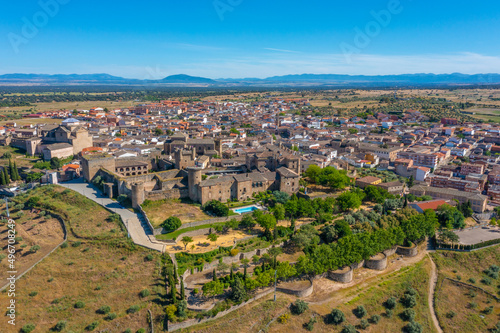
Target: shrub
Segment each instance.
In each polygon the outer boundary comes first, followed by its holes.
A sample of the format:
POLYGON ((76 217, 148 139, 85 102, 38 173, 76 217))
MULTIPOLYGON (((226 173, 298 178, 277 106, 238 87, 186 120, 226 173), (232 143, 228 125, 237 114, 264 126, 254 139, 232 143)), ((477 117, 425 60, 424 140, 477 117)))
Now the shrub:
POLYGON ((68 246, 67 242, 63 242, 65 243, 62 243, 60 247, 63 248, 67 248, 68 246))
POLYGON ((317 321, 318 320, 314 317, 311 317, 309 321, 305 324, 304 323, 304 328, 309 331, 313 331, 314 327, 314 325, 317 321))
POLYGON ((83 308, 85 307, 85 303, 81 301, 79 301, 75 303, 74 306, 75 308, 80 309, 78 308, 83 308))
POLYGON ((391 310, 395 308, 397 304, 397 301, 395 297, 390 297, 384 304, 384 305, 386 308, 391 310))
POLYGON ((357 333, 357 332, 354 326, 353 326, 349 324, 347 325, 345 325, 341 331, 341 333, 357 333))
POLYGON ((147 256, 146 254, 145 261, 152 261, 154 258, 152 254, 148 254, 147 256))
POLYGON ((206 213, 217 216, 221 217, 224 216, 228 216, 229 212, 229 208, 224 204, 221 202, 217 200, 211 200, 203 205, 202 208, 206 213))
POLYGON ((326 321, 328 323, 338 325, 344 322, 346 318, 345 317, 344 313, 341 310, 337 309, 333 309, 331 313, 327 316, 326 321))
POLYGON ((484 277, 480 282, 488 286, 492 284, 492 282, 490 278, 486 277, 484 277))
POLYGON ((488 306, 490 307, 486 307, 482 312, 487 315, 491 314, 493 311, 493 306, 488 306))
POLYGON ((414 310, 412 309, 406 309, 401 313, 400 317, 405 321, 413 321, 415 317, 416 314, 414 310))
POLYGON ((450 319, 454 318, 457 314, 457 313, 453 311, 450 311, 446 313, 446 317, 450 319))
POLYGON ((474 284, 476 283, 476 279, 474 278, 470 278, 469 277, 468 282, 474 284))
POLYGON ((137 330, 136 333, 145 333, 145 329, 143 328, 141 328, 137 330))
POLYGON ((24 325, 21 329, 21 333, 28 333, 32 332, 35 329, 35 325, 33 324, 28 324, 24 325))
POLYGON ((239 252, 240 251, 236 248, 230 250, 230 255, 232 256, 236 256, 239 252))
POLYGON ((117 315, 114 313, 110 313, 104 318, 109 321, 113 320, 117 318, 117 315))
POLYGON ((38 245, 35 245, 31 247, 29 251, 32 253, 36 253, 37 251, 41 249, 42 248, 38 245))
POLYGON ((168 231, 174 231, 178 229, 182 224, 181 220, 178 217, 172 216, 168 218, 161 224, 161 228, 162 227, 168 231))
POLYGON ((99 322, 98 321, 94 321, 85 328, 88 331, 93 331, 99 324, 99 322))
POLYGON ((63 331, 66 328, 67 322, 63 320, 61 321, 59 321, 53 328, 53 330, 59 332, 63 331))
POLYGON ((410 322, 404 327, 403 328, 403 332, 406 333, 419 333, 423 332, 422 325, 416 322, 410 322))
POLYGON ((373 324, 377 324, 380 321, 381 317, 382 316, 375 314, 377 315, 373 315, 370 319, 369 321, 373 324))
POLYGON ((97 311, 97 313, 102 314, 106 314, 110 312, 111 310, 110 306, 106 305, 104 305, 100 307, 97 311))
POLYGON ((286 324, 290 317, 290 315, 286 313, 278 317, 278 322, 284 324, 286 324))
POLYGON ((411 308, 416 306, 417 304, 417 300, 415 295, 405 294, 401 300, 401 303, 407 308, 411 308))
POLYGON ((479 305, 475 302, 470 302, 468 305, 469 308, 472 309, 476 309, 478 306, 479 305))
POLYGON ((142 296, 143 298, 148 296, 150 295, 150 291, 147 289, 142 290, 139 294, 141 298, 142 296))
POLYGON ((29 295, 31 297, 33 297, 37 295, 39 293, 35 291, 32 292, 30 292, 29 295))
POLYGON ((365 329, 369 327, 369 324, 367 320, 366 319, 362 319, 360 322, 359 328, 360 327, 361 329, 365 329))
POLYGON ((82 244, 81 243, 80 241, 77 241, 72 243, 72 247, 78 247, 82 244))
POLYGON ((353 312, 357 318, 363 318, 367 313, 367 312, 363 305, 360 305, 356 307, 353 312))
POLYGON ((308 308, 308 303, 302 300, 297 299, 295 303, 292 303, 291 307, 290 307, 292 314, 299 315, 305 312, 308 308))
POLYGON ((132 314, 137 312, 141 309, 140 308, 138 305, 134 305, 130 307, 127 311, 128 314, 132 314))

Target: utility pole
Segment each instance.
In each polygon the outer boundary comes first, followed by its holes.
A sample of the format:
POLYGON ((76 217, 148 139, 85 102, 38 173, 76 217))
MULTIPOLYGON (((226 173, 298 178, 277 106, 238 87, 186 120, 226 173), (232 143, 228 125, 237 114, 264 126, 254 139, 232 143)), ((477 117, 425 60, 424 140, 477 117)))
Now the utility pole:
POLYGON ((275 270, 275 275, 274 273, 275 277, 274 292, 274 302, 276 302, 276 288, 277 274, 277 270, 275 270))

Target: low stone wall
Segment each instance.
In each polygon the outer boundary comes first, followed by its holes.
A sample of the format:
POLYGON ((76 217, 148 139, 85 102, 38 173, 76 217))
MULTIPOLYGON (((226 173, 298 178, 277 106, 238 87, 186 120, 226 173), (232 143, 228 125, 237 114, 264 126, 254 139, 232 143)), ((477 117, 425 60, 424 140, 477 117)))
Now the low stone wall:
POLYGON ((362 261, 358 263, 354 263, 349 266, 354 270, 354 269, 358 269, 364 267, 365 262, 363 259, 362 261))
POLYGON ((292 289, 284 287, 277 286, 276 290, 287 294, 293 295, 297 297, 306 297, 312 294, 314 289, 313 283, 309 281, 310 285, 308 287, 301 289, 295 290, 297 289, 292 289))
POLYGON ((257 295, 250 299, 246 302, 242 303, 239 305, 232 306, 230 309, 220 312, 215 316, 210 318, 202 319, 193 319, 178 323, 173 323, 167 322, 167 331, 170 332, 189 327, 195 325, 204 323, 224 316, 231 312, 237 310, 254 301, 264 297, 268 295, 274 291, 273 287, 257 295))
POLYGON ((328 278, 329 278, 334 281, 342 283, 350 283, 353 279, 353 271, 352 267, 347 266, 345 268, 334 271, 329 271, 328 274, 328 278))
POLYGON ((386 255, 382 253, 383 258, 379 259, 377 259, 378 255, 372 257, 373 259, 366 260, 365 263, 365 267, 370 269, 379 270, 384 270, 387 266, 387 257, 386 255))
POLYGON ((416 245, 414 245, 414 246, 410 248, 406 247, 402 247, 398 246, 396 252, 398 254, 402 255, 406 257, 413 257, 417 255, 418 255, 418 249, 416 245))
POLYGON ((383 251, 384 254, 388 257, 395 254, 397 251, 397 247, 393 247, 393 248, 383 251))

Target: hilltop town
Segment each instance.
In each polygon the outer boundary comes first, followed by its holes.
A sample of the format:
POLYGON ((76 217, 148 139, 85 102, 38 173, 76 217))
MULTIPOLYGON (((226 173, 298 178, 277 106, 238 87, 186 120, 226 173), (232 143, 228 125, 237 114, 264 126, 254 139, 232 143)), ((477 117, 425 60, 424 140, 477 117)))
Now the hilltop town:
MULTIPOLYGON (((462 289, 477 290, 476 283, 485 288, 477 302, 486 307, 499 291, 493 280, 498 278, 497 262, 500 237, 497 221, 500 204, 500 124, 481 119, 480 98, 496 103, 497 90, 479 90, 452 92, 437 90, 388 91, 334 90, 279 92, 244 92, 160 100, 120 101, 120 108, 107 101, 96 107, 7 113, 0 129, 2 216, 9 214, 19 220, 23 235, 16 238, 28 274, 18 282, 31 285, 38 274, 53 280, 49 267, 64 261, 65 266, 56 271, 79 274, 90 267, 97 287, 61 285, 71 296, 55 295, 40 285, 42 306, 21 318, 27 333, 32 325, 61 332, 65 327, 81 329, 143 329, 208 331, 226 323, 232 312, 253 318, 253 325, 279 332, 300 329, 326 331, 333 327, 345 332, 377 326, 382 331, 420 332, 457 329, 470 307, 460 307, 448 297, 462 289), (255 319, 255 313, 277 290, 280 295, 264 319, 255 319), (107 281, 111 275, 118 285, 131 280, 133 293, 121 297, 107 281), (465 260, 475 260, 480 252, 487 259, 473 268, 459 265, 465 260), (48 322, 35 324, 36 317, 51 312, 48 322), (397 298, 404 312, 392 319, 397 298), (109 291, 109 296, 96 295, 102 287, 109 291), (451 249, 454 262, 444 260, 451 249), (80 307, 82 315, 68 320, 80 307), (53 310, 58 301, 67 305, 53 310), (102 266, 95 261, 107 257, 102 266), (133 267, 145 266, 141 273, 133 267), (434 295, 436 303, 426 301, 434 295)), ((493 326, 496 304, 482 324, 485 329, 493 326)))

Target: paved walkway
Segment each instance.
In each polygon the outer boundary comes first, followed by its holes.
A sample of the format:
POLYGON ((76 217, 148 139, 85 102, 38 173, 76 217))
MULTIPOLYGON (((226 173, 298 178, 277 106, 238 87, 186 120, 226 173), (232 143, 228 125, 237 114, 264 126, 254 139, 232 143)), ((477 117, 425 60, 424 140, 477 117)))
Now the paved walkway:
POLYGON ((80 193, 111 211, 120 215, 127 229, 130 236, 135 244, 151 249, 163 252, 165 251, 165 245, 162 243, 157 241, 144 220, 141 215, 126 209, 117 202, 110 199, 105 196, 93 186, 83 181, 83 177, 78 179, 59 184, 62 186, 80 193))

